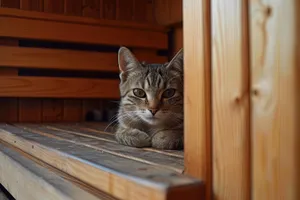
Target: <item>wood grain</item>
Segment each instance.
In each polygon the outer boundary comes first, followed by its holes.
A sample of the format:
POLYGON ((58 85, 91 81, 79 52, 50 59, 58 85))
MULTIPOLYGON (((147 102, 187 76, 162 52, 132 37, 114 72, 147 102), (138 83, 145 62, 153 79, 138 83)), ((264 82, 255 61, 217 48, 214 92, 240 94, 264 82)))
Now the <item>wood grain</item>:
POLYGON ((64 12, 66 15, 81 16, 82 16, 82 0, 65 0, 64 3, 64 12))
POLYGON ((3 76, 18 76, 18 69, 12 68, 6 68, 8 67, 2 68, 1 66, 0 71, 0 77, 3 76))
POLYGON ((46 12, 58 14, 63 14, 64 12, 64 0, 44 0, 44 12, 46 12))
POLYGON ((165 25, 170 25, 175 24, 179 22, 182 22, 183 16, 182 0, 154 0, 154 13, 155 19, 158 24, 165 25))
POLYGON ((43 11, 44 9, 44 1, 42 0, 20 0, 20 8, 24 10, 37 11, 43 11))
POLYGON ((66 99, 65 101, 64 99, 63 112, 63 121, 66 122, 77 122, 81 121, 82 117, 82 101, 77 99, 66 99))
POLYGON ((1 0, 0 3, 0 7, 13 8, 20 8, 20 0, 1 0))
MULTIPOLYGON (((18 122, 18 99, 16 98, 0 98, 0 122, 18 122)), ((2 76, 0 79, 1 80, 2 76)))
POLYGON ((174 193, 181 198, 185 197, 186 195, 191 196, 190 200, 197 199, 202 199, 201 189, 203 184, 195 179, 167 170, 135 161, 130 160, 90 149, 84 146, 28 132, 9 125, 2 125, 1 129, 0 139, 19 148, 25 152, 47 163, 80 180, 117 198, 129 200, 150 199, 160 200, 167 199, 174 193), (192 196, 188 194, 193 194, 192 196))
POLYGON ((147 4, 149 4, 147 0, 133 0, 133 17, 134 21, 145 22, 147 21, 147 16, 149 15, 149 11, 152 17, 153 19, 153 13, 151 8, 153 8, 153 6, 150 2, 150 5, 147 4), (150 7, 150 9, 147 8, 150 7))
POLYGON ((116 3, 116 20, 121 20, 128 21, 133 20, 133 11, 134 7, 133 0, 117 0, 116 3))
POLYGON ((119 80, 93 79, 67 78, 58 78, 36 77, 27 77, 1 77, 0 82, 0 97, 41 97, 64 98, 119 98, 119 94, 118 90, 119 80))
POLYGON ((66 23, 56 22, 52 21, 36 20, 24 18, 9 17, 0 15, 0 26, 2 27, 0 30, 0 36, 5 37, 11 37, 31 39, 70 42, 94 44, 113 45, 122 45, 132 47, 137 47, 161 49, 167 49, 168 43, 167 34, 162 32, 150 31, 129 28, 125 28, 104 26, 90 26, 82 24, 66 23))
POLYGON ((103 10, 101 10, 102 6, 100 5, 102 2, 102 0, 83 0, 83 16, 87 17, 100 18, 101 18, 101 15, 103 15, 103 10))
POLYGON ((19 110, 18 108, 19 116, 19 122, 42 122, 42 106, 41 99, 31 98, 20 98, 19 101, 19 110))
POLYGON ((0 66, 10 67, 27 68, 51 69, 72 70, 77 70, 86 71, 90 70, 95 71, 106 71, 117 72, 119 71, 117 61, 117 53, 90 52, 82 51, 65 50, 51 49, 35 48, 13 47, 1 47, 0 50, 1 57, 0 62, 0 66))
POLYGON ((155 152, 150 152, 146 150, 141 149, 137 149, 121 145, 115 142, 114 135, 111 135, 114 142, 110 142, 106 139, 102 140, 103 136, 106 136, 110 134, 101 134, 88 131, 81 130, 77 130, 68 126, 59 125, 55 125, 51 126, 45 125, 46 126, 31 124, 17 124, 16 126, 24 129, 30 132, 43 135, 61 140, 67 141, 72 143, 81 145, 110 154, 114 155, 131 160, 137 161, 151 165, 157 166, 171 170, 179 173, 183 173, 183 159, 176 158, 155 152))
POLYGON ((33 12, 24 10, 5 8, 0 8, 0 16, 14 17, 19 18, 26 18, 38 20, 42 20, 47 21, 47 20, 65 23, 86 24, 86 25, 101 26, 118 27, 134 29, 145 30, 162 32, 166 32, 169 30, 165 27, 160 25, 147 23, 142 23, 131 21, 125 21, 127 22, 116 20, 110 20, 100 19, 102 20, 85 17, 71 16, 67 16, 48 13, 42 12, 33 12))
POLYGON ((63 120, 63 100, 61 99, 43 99, 42 102, 42 122, 58 122, 63 120))
POLYGON ((211 191, 212 168, 211 164, 212 160, 211 143, 212 136, 211 129, 211 72, 210 74, 211 67, 210 58, 211 60, 210 49, 210 5, 208 0, 199 1, 197 0, 191 0, 187 1, 183 1, 184 5, 184 32, 189 33, 184 35, 184 71, 185 75, 184 80, 184 107, 185 117, 184 121, 185 145, 184 153, 185 161, 185 172, 190 175, 200 178, 205 181, 206 189, 206 198, 207 200, 211 199, 211 191))
POLYGON ((102 0, 103 2, 103 17, 104 19, 108 19, 112 20, 116 19, 116 0, 102 0))
POLYGON ((76 200, 87 199, 96 200, 100 198, 91 194, 80 188, 70 181, 43 167, 10 148, 4 145, 0 141, 0 181, 15 199, 33 200, 34 199, 55 199, 59 200, 68 199, 78 199, 76 200))
POLYGON ((247 47, 243 41, 248 40, 247 35, 243 35, 243 29, 246 25, 248 21, 243 21, 243 16, 248 14, 243 12, 243 1, 239 0, 224 1, 222 0, 212 0, 212 52, 213 56, 212 63, 212 69, 213 123, 213 191, 216 199, 233 200, 250 200, 250 154, 249 115, 249 69, 247 47))
POLYGON ((300 139, 299 112, 299 82, 300 78, 299 67, 300 62, 299 57, 299 27, 300 22, 299 11, 300 6, 297 0, 286 1, 272 0, 258 0, 250 2, 251 30, 251 63, 252 115, 252 125, 251 129, 252 141, 252 199, 256 200, 265 199, 272 199, 277 200, 281 199, 292 200, 300 199, 299 182, 300 169, 299 144, 300 139))

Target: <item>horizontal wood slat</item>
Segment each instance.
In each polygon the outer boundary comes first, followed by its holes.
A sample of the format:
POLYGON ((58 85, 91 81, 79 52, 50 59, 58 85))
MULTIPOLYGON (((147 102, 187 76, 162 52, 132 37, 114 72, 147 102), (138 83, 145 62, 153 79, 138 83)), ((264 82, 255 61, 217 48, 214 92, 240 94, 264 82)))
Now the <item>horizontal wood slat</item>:
POLYGON ((55 199, 59 200, 70 199, 77 200, 86 199, 95 200, 104 199, 106 200, 114 198, 106 198, 102 196, 97 196, 86 191, 80 186, 74 182, 74 178, 67 176, 62 176, 48 169, 44 166, 40 165, 41 163, 40 161, 38 165, 34 160, 30 159, 32 157, 26 154, 19 152, 12 147, 5 145, 0 141, 0 177, 1 183, 10 193, 15 199, 31 200, 36 199, 55 199))
POLYGON ((184 198, 192 200, 195 199, 202 199, 203 195, 202 192, 203 187, 201 181, 169 170, 124 158, 118 156, 95 150, 86 146, 72 143, 40 133, 33 133, 18 128, 14 126, 4 124, 0 126, 0 139, 39 159, 60 170, 92 186, 117 198, 127 200, 138 200, 142 199, 149 200, 178 200, 184 198))
POLYGON ((39 77, 0 77, 0 97, 38 97, 67 98, 119 98, 119 92, 118 88, 119 80, 93 79, 69 78, 61 78, 39 77))
POLYGON ((115 45, 117 46, 122 45, 132 47, 138 47, 160 49, 168 49, 168 37, 166 32, 153 31, 148 29, 144 30, 140 27, 135 28, 133 24, 130 26, 119 26, 113 23, 104 22, 105 25, 101 25, 100 20, 98 24, 94 22, 92 24, 73 21, 69 19, 70 22, 67 22, 69 16, 64 16, 62 20, 52 20, 43 14, 36 14, 33 11, 31 15, 26 11, 19 11, 23 12, 27 12, 26 14, 18 13, 17 16, 5 10, 0 9, 0 36, 5 37, 10 37, 42 40, 71 42, 92 44, 115 45), (38 17, 42 15, 44 17, 38 17))
POLYGON ((0 47, 0 53, 1 57, 0 62, 0 66, 10 67, 27 68, 53 69, 70 70, 82 70, 105 71, 118 72, 117 53, 90 52, 82 51, 63 50, 51 49, 33 48, 11 47, 0 47))

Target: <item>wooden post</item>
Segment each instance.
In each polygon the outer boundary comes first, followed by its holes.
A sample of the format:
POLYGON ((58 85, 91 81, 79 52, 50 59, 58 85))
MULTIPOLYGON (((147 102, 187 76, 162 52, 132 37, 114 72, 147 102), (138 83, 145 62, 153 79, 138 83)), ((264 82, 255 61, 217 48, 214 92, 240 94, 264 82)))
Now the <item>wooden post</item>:
POLYGON ((211 199, 211 114, 210 116, 211 108, 210 97, 211 93, 210 82, 211 80, 210 67, 210 9, 209 0, 183 0, 184 24, 184 62, 185 84, 184 88, 185 92, 185 140, 185 173, 204 180, 206 187, 206 199, 211 199))
POLYGON ((300 13, 300 4, 299 0, 291 0, 287 1, 277 0, 253 0, 250 5, 251 7, 251 43, 252 111, 252 174, 253 172, 252 182, 253 200, 269 199, 276 200, 296 200, 300 199, 299 179, 300 175, 300 128, 299 121, 300 117, 299 100, 299 84, 300 76, 299 71, 300 67, 299 57, 300 13))
POLYGON ((212 9, 212 100, 213 146, 213 189, 214 197, 219 200, 250 200, 250 160, 249 109, 249 77, 248 50, 247 17, 247 0, 212 0, 211 11, 212 9))

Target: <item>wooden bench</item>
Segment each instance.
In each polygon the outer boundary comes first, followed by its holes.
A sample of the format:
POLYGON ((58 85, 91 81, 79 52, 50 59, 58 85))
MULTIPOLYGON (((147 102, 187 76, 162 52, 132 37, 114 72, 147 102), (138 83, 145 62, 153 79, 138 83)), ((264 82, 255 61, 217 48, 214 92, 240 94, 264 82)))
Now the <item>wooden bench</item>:
MULTIPOLYGON (((140 149, 119 145, 115 140, 112 130, 103 131, 108 124, 88 123, 1 123, 0 128, 0 179, 5 188, 17 199, 113 199, 136 200, 175 200, 183 198, 193 200, 203 197, 203 184, 200 180, 184 175, 184 160, 182 151, 162 151, 148 148, 140 149)), ((122 45, 129 47, 137 55, 138 59, 150 62, 164 62, 168 60, 168 56, 158 53, 168 49, 168 42, 167 29, 160 26, 91 19, 9 9, 0 8, 0 97, 21 98, 25 97, 36 98, 86 98, 119 99, 118 83, 117 50, 122 45), (90 77, 89 73, 97 73, 99 77, 90 77)))

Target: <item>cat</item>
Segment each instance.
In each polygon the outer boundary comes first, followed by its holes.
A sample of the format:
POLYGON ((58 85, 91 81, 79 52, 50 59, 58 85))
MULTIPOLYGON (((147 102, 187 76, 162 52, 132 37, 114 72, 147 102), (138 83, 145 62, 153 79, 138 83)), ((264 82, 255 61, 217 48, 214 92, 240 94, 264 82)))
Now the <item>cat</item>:
POLYGON ((183 119, 184 115, 183 110, 183 49, 179 50, 170 62, 162 64, 148 64, 145 62, 139 62, 130 50, 125 47, 121 47, 118 52, 118 61, 120 73, 120 82, 119 87, 121 98, 118 113, 118 120, 117 129, 114 136, 119 144, 140 148, 147 147, 152 147, 157 149, 174 150, 179 150, 183 149, 183 119))

